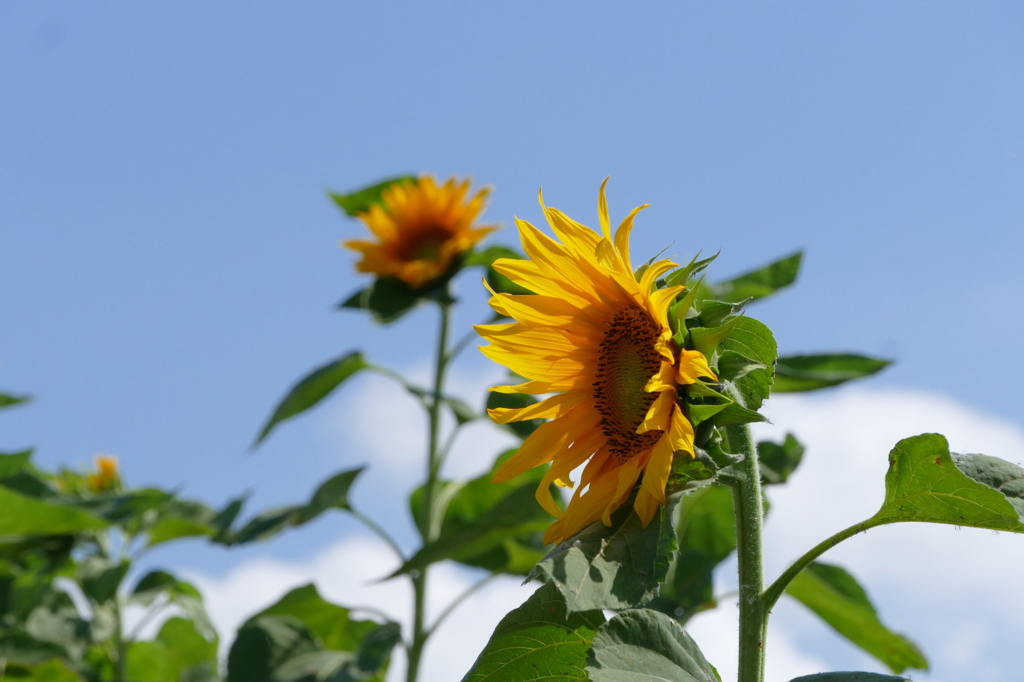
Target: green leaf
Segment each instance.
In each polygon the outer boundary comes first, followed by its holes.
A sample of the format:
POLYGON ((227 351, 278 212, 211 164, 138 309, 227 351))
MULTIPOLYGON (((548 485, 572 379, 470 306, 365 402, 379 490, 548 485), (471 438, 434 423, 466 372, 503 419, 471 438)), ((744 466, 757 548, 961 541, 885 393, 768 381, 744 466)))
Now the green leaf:
POLYGON ((719 379, 723 381, 735 381, 747 375, 751 372, 757 370, 771 370, 768 366, 763 363, 748 358, 733 350, 726 350, 720 354, 717 364, 717 371, 719 379))
POLYGON ((292 658, 319 650, 313 634, 297 619, 287 616, 258 616, 244 624, 239 630, 229 652, 227 666, 227 682, 281 682, 275 674, 276 670, 292 658))
POLYGON ((865 672, 833 672, 829 673, 820 673, 795 678, 790 682, 909 682, 909 678, 884 674, 865 672))
MULTIPOLYGON (((543 468, 532 469, 504 483, 491 483, 494 472, 509 457, 515 454, 515 449, 504 452, 491 471, 464 484, 446 483, 437 497, 434 516, 442 520, 435 539, 427 543, 392 575, 399 575, 420 569, 434 562, 449 559, 495 572, 526 574, 543 556, 542 532, 552 523, 552 517, 535 501, 535 492, 545 473, 543 468)), ((425 491, 422 486, 410 497, 410 505, 420 530, 424 533, 422 508, 425 501, 425 491)))
POLYGON ((317 404, 353 375, 369 367, 361 352, 352 352, 317 369, 298 382, 278 405, 255 441, 254 447, 259 445, 269 434, 277 424, 304 412, 317 404))
POLYGON ((684 622, 697 613, 717 605, 713 591, 713 573, 716 567, 734 552, 737 545, 734 507, 731 489, 723 486, 710 486, 683 497, 679 504, 678 533, 678 550, 659 595, 649 606, 684 622))
POLYGON ((29 396, 18 396, 4 393, 0 393, 0 408, 10 407, 29 402, 33 399, 29 396))
POLYGON ((55 659, 33 668, 31 674, 27 677, 22 677, 16 678, 21 682, 84 682, 82 677, 69 668, 63 661, 55 659))
POLYGON ((600 609, 568 613, 563 597, 553 585, 543 585, 523 605, 507 614, 499 623, 487 644, 462 682, 505 682, 512 679, 518 682, 565 682, 586 680, 587 653, 596 632, 605 619, 600 609))
POLYGON ((627 502, 612 518, 613 526, 609 528, 599 521, 558 545, 531 572, 530 577, 555 584, 562 593, 570 611, 584 611, 594 609, 625 609, 645 605, 658 594, 659 585, 665 578, 676 549, 676 534, 673 510, 681 495, 669 496, 669 505, 660 508, 646 528, 632 509, 632 501, 627 502))
POLYGON ((724 301, 735 302, 742 301, 746 299, 759 299, 770 295, 781 289, 790 285, 795 281, 800 268, 802 257, 802 252, 798 252, 792 255, 779 260, 759 269, 741 275, 733 279, 713 285, 709 290, 714 292, 714 297, 724 301))
POLYGON ((147 574, 136 584, 128 600, 130 604, 148 607, 152 605, 158 597, 164 596, 169 602, 177 605, 188 619, 193 623, 202 636, 214 642, 217 640, 217 634, 204 607, 201 594, 195 586, 165 571, 155 570, 147 574))
POLYGON ((103 528, 109 525, 107 521, 77 507, 37 499, 20 494, 5 487, 0 487, 0 508, 3 512, 0 516, 0 536, 53 535, 72 533, 103 528))
POLYGON ((329 509, 352 510, 348 495, 349 491, 355 480, 363 470, 363 466, 359 468, 338 473, 321 484, 307 504, 284 507, 267 511, 254 518, 239 530, 227 535, 227 544, 236 545, 270 538, 287 528, 302 525, 311 521, 329 509))
POLYGON ((171 682, 182 680, 201 682, 219 680, 217 672, 217 642, 202 635, 192 621, 179 617, 173 617, 164 622, 155 640, 162 645, 167 653, 168 667, 167 679, 171 682))
POLYGON ((4 454, 0 454, 0 479, 9 477, 28 467, 33 450, 20 451, 22 452, 4 454))
POLYGON ((787 356, 778 358, 775 380, 773 390, 777 392, 805 392, 838 385, 848 381, 862 378, 875 374, 890 365, 892 361, 846 353, 822 354, 787 356))
POLYGON ((762 441, 757 444, 762 479, 767 484, 778 484, 787 482, 789 477, 799 465, 805 452, 804 446, 791 433, 787 433, 783 443, 779 444, 768 441, 762 441))
POLYGON ((957 455, 954 461, 945 438, 937 434, 924 434, 899 441, 889 456, 889 468, 886 478, 886 494, 881 510, 867 522, 872 525, 912 521, 939 523, 1024 533, 1021 513, 1024 509, 1024 469, 999 459, 982 455, 957 455))
POLYGON ((127 653, 127 677, 134 682, 171 682, 169 675, 170 662, 165 648, 161 643, 145 641, 138 641, 129 645, 127 653))
POLYGON ((676 621, 657 611, 646 609, 624 611, 605 623, 595 636, 587 670, 592 682, 722 682, 717 671, 704 657, 693 640, 676 621))
MULTIPOLYGON (((488 393, 486 409, 504 408, 519 409, 539 402, 532 396, 527 394, 509 393, 501 393, 492 391, 488 393)), ((542 419, 532 419, 500 425, 504 428, 524 440, 538 428, 546 420, 542 419)))
POLYGON ((778 353, 776 341, 770 329, 760 321, 747 317, 736 318, 735 326, 721 344, 723 351, 734 351, 744 357, 764 365, 765 369, 755 369, 745 373, 734 381, 742 396, 746 407, 752 410, 759 409, 764 399, 768 397, 772 389, 773 373, 772 368, 776 361, 778 353))
POLYGON ((379 277, 368 287, 353 294, 337 307, 344 309, 359 309, 369 311, 376 322, 380 324, 389 324, 395 322, 423 302, 438 298, 442 290, 437 285, 448 282, 456 269, 450 269, 449 273, 417 289, 396 277, 379 277))
POLYGON ((413 182, 417 179, 415 175, 407 174, 386 179, 347 194, 329 193, 329 195, 340 208, 350 217, 354 217, 369 210, 373 205, 382 203, 382 195, 385 189, 395 184, 413 182))
POLYGON ((325 648, 340 651, 357 651, 363 640, 373 631, 381 627, 378 623, 368 620, 358 620, 351 617, 351 611, 344 607, 327 602, 321 597, 314 584, 308 584, 290 591, 274 604, 255 615, 253 619, 263 616, 288 616, 299 620, 313 634, 319 638, 325 648))
POLYGON ((900 673, 909 668, 928 669, 928 663, 918 647, 907 638, 888 629, 879 619, 876 611, 867 594, 853 576, 841 567, 815 562, 802 571, 787 588, 787 592, 803 604, 850 641, 883 662, 895 673, 900 673))
POLYGON ((79 564, 77 577, 83 592, 93 604, 107 602, 114 598, 121 583, 131 566, 131 562, 127 560, 115 561, 97 556, 93 556, 85 559, 79 564))

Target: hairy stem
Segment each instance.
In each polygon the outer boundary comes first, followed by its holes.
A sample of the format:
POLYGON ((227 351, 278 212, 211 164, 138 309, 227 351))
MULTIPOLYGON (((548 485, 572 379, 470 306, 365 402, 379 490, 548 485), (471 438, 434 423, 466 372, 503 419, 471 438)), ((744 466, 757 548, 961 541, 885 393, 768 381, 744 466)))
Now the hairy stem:
POLYGON ((869 520, 851 526, 821 542, 802 556, 787 569, 765 592, 763 600, 766 609, 772 608, 782 594, 799 573, 825 552, 848 538, 884 523, 868 519, 869 520))
POLYGON ((733 486, 738 545, 739 611, 740 626, 738 682, 763 682, 768 609, 764 601, 763 528, 763 499, 758 454, 748 425, 727 427, 727 432, 732 449, 739 448, 746 458, 741 465, 743 475, 733 486))
MULTIPOLYGON (((423 515, 424 544, 434 541, 439 526, 434 519, 439 474, 443 458, 440 442, 440 422, 445 374, 449 360, 448 341, 452 302, 450 296, 443 296, 438 303, 441 314, 439 327, 434 379, 432 394, 428 407, 429 422, 427 476, 425 488, 423 515)), ((425 616, 428 566, 424 567, 410 573, 414 591, 414 602, 412 640, 408 650, 407 682, 416 682, 418 675, 424 646, 431 632, 425 625, 425 616)))

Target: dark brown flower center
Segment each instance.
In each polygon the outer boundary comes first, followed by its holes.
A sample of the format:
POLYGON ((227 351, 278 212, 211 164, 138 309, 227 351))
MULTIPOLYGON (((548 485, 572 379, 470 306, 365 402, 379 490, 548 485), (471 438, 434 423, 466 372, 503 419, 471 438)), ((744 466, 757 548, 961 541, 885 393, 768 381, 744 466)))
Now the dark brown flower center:
POLYGON ((451 232, 443 227, 432 225, 403 236, 397 245, 395 251, 397 258, 404 261, 429 260, 437 260, 440 254, 441 248, 452 236, 451 232))
POLYGON ((593 385, 593 395, 597 409, 602 416, 601 425, 614 458, 621 464, 654 445, 662 435, 663 431, 652 431, 642 434, 635 433, 658 394, 644 391, 647 382, 660 370, 661 358, 655 347, 661 329, 640 307, 628 307, 619 310, 605 323, 606 329, 599 350, 598 364, 593 385))

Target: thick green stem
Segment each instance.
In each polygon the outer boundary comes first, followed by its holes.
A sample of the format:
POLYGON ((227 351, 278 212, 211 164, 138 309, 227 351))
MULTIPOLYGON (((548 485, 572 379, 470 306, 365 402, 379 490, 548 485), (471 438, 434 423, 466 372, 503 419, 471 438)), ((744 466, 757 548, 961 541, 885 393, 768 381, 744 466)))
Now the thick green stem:
POLYGON ((763 528, 763 499, 758 454, 748 425, 727 427, 730 444, 734 450, 738 447, 745 457, 742 466, 742 476, 733 486, 738 546, 739 607, 739 661, 738 682, 763 682, 768 610, 764 601, 763 528))
POLYGON ((765 592, 763 601, 766 609, 771 609, 789 585, 799 573, 821 555, 841 542, 855 535, 880 525, 884 525, 884 522, 877 522, 872 519, 854 525, 828 538, 817 545, 802 556, 783 573, 765 592))
MULTIPOLYGON (((427 478, 425 486, 423 517, 424 545, 434 540, 438 525, 434 519, 438 480, 443 457, 440 446, 440 423, 445 374, 450 357, 448 349, 448 337, 451 318, 451 298, 445 295, 438 303, 441 312, 432 396, 428 409, 429 419, 427 478)), ((407 682, 417 682, 424 645, 431 634, 425 623, 427 580, 428 567, 424 567, 411 573, 414 593, 412 640, 408 650, 407 682)))

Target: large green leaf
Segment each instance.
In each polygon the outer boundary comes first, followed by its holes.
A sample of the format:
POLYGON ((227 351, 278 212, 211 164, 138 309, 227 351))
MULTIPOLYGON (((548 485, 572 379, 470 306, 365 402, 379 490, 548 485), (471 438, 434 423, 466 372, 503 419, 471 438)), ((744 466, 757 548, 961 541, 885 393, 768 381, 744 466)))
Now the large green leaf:
POLYGON ((93 603, 101 603, 106 602, 114 598, 123 579, 132 565, 128 560, 117 561, 97 556, 85 558, 79 565, 77 578, 84 594, 93 603))
POLYGON ((805 392, 838 385, 848 381, 862 378, 875 374, 890 365, 891 361, 854 354, 842 353, 786 356, 778 358, 773 388, 774 392, 805 392))
POLYGON ((733 279, 718 283, 708 288, 708 296, 725 301, 735 302, 766 297, 791 284, 796 280, 802 260, 802 252, 796 253, 753 271, 745 273, 733 279))
POLYGON ((813 675, 806 675, 795 678, 789 682, 910 682, 909 678, 892 675, 884 675, 880 673, 817 673, 813 675))
POLYGON ((170 664, 168 652, 161 643, 147 641, 137 641, 128 645, 127 654, 127 677, 134 682, 172 682, 170 676, 170 664))
POLYGON ((19 472, 29 466, 30 459, 33 452, 32 450, 26 450, 15 453, 0 454, 0 479, 6 478, 19 472))
POLYGON ((883 662, 895 673, 901 673, 909 668, 928 669, 928 663, 919 648, 907 638, 890 630, 880 621, 875 608, 865 591, 851 574, 841 567, 815 562, 803 570, 787 588, 787 592, 803 604, 850 641, 883 662))
POLYGON ((281 682, 280 678, 275 674, 280 667, 295 657, 320 650, 314 636, 302 622, 290 616, 260 616, 246 622, 239 630, 228 654, 226 682, 281 682))
POLYGON ((179 617, 173 617, 164 622, 155 640, 167 650, 168 682, 177 682, 184 680, 191 682, 202 682, 218 680, 217 642, 204 636, 192 621, 179 617))
POLYGON ((745 407, 754 410, 759 409, 764 399, 768 397, 772 389, 773 373, 772 369, 778 354, 777 345, 771 330, 760 321, 747 317, 736 318, 735 324, 729 334, 721 343, 722 349, 734 351, 741 356, 762 364, 764 368, 747 372, 733 381, 744 398, 745 407))
POLYGON ((254 446, 259 445, 279 423, 302 413, 316 405, 349 378, 369 366, 361 352, 352 352, 315 370, 298 382, 278 405, 255 441, 254 446))
POLYGON ((84 682, 83 678, 78 674, 72 670, 61 660, 54 659, 33 668, 30 674, 26 677, 17 677, 18 682, 84 682))
POLYGON ((153 570, 145 575, 134 587, 128 600, 130 604, 149 607, 160 597, 177 606, 188 620, 192 622, 202 636, 212 641, 217 642, 217 634, 203 604, 202 595, 194 585, 162 570, 153 570))
POLYGON ((347 194, 335 193, 328 193, 332 199, 349 217, 354 217, 369 210, 374 205, 382 202, 382 194, 387 188, 395 184, 412 182, 416 180, 416 175, 406 174, 386 179, 347 194))
POLYGON ((709 486, 683 497, 679 503, 678 518, 678 550, 658 597, 648 605, 684 622, 696 613, 715 606, 713 587, 713 573, 715 568, 735 551, 737 543, 735 525, 735 513, 731 490, 723 486, 709 486))
MULTIPOLYGON (((435 539, 427 543, 393 574, 399 575, 445 559, 450 559, 492 571, 526 575, 544 555, 542 534, 553 519, 535 500, 535 492, 545 473, 543 468, 533 469, 507 482, 498 484, 490 482, 497 467, 517 450, 509 450, 500 456, 491 471, 466 483, 445 483, 435 502, 434 517, 442 520, 435 539)), ((436 535, 423 528, 423 506, 426 492, 422 486, 409 499, 414 518, 424 537, 436 535)))
POLYGON ((73 506, 32 498, 0 485, 0 536, 53 535, 100 529, 108 526, 109 522, 87 511, 73 506))
POLYGON ((295 505, 269 510, 253 518, 237 531, 226 533, 225 544, 236 545, 267 539, 290 527, 298 526, 310 522, 329 509, 351 510, 348 493, 355 480, 364 469, 362 467, 336 474, 321 484, 314 493, 309 502, 303 505, 295 505))
POLYGON ((623 611, 603 625, 595 636, 587 670, 592 682, 722 682, 717 671, 704 657, 693 640, 676 621, 662 613, 648 609, 623 611))
POLYGON ((380 627, 378 623, 368 620, 359 620, 351 617, 351 611, 344 607, 330 603, 322 598, 313 583, 291 590, 278 601, 255 616, 290 616, 302 622, 322 643, 326 649, 341 651, 357 651, 363 640, 373 631, 380 627))
POLYGON ((1024 469, 997 458, 981 455, 963 455, 951 456, 946 439, 939 434, 924 434, 900 441, 889 454, 889 468, 886 478, 886 494, 881 510, 867 522, 872 525, 911 521, 940 523, 1017 532, 1024 532, 1021 514, 1024 510, 1024 469))
POLYGON ((531 572, 530 577, 552 583, 561 591, 571 612, 598 609, 627 609, 645 605, 657 595, 660 584, 665 578, 677 546, 673 510, 681 495, 674 495, 669 498, 669 504, 660 508, 645 529, 633 509, 631 500, 612 516, 613 525, 609 528, 599 521, 558 545, 531 572))
POLYGON ((505 682, 511 680, 518 682, 565 682, 586 680, 587 653, 596 632, 605 619, 601 610, 568 612, 564 599, 554 585, 543 585, 523 605, 507 614, 500 622, 463 682, 505 682))

